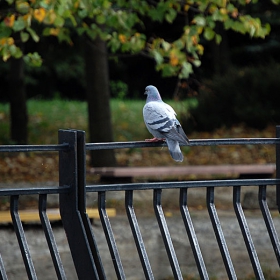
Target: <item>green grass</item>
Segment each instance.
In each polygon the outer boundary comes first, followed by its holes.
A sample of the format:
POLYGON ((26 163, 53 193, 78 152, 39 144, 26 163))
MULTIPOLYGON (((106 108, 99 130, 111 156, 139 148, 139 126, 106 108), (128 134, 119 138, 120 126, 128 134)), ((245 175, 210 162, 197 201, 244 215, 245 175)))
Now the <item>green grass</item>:
MULTIPOLYGON (((29 125, 29 133, 28 144, 53 144, 57 143, 57 135, 59 129, 78 129, 88 131, 87 110, 87 106, 86 102, 56 99, 52 100, 29 100, 27 104, 28 105, 29 125)), ((125 100, 111 99, 111 106, 113 129, 114 137, 115 141, 127 141, 142 140, 150 136, 143 121, 142 110, 146 100, 125 100)), ((9 108, 8 104, 0 104, 0 144, 9 144, 9 108)), ((194 106, 194 99, 187 101, 167 101, 175 110, 178 114, 179 119, 181 114, 186 113, 186 109, 190 106, 194 106)))

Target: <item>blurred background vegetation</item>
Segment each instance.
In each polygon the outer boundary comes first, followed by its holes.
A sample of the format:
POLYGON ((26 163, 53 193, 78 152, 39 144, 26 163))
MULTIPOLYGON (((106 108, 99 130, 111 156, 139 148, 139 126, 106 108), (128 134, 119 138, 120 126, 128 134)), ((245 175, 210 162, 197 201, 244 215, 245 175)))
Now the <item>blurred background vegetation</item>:
MULTIPOLYGON (((223 125, 231 125, 242 121, 250 126, 263 128, 267 123, 279 121, 279 111, 277 107, 280 81, 278 77, 280 58, 279 52, 280 42, 280 8, 267 1, 259 1, 259 3, 246 6, 244 9, 253 16, 259 17, 262 21, 271 25, 271 34, 264 39, 252 38, 248 35, 238 34, 232 31, 222 31, 223 39, 221 44, 217 45, 204 39, 202 43, 206 51, 202 59, 202 67, 194 69, 194 73, 188 80, 181 80, 179 87, 179 99, 193 97, 199 101, 198 107, 191 112, 194 121, 192 129, 210 129, 223 125), (209 112, 214 119, 209 119, 209 112), (220 118, 222 113, 224 117, 220 118)), ((85 68, 83 54, 82 38, 78 37, 74 38, 73 44, 59 43, 55 37, 42 37, 39 43, 27 42, 26 51, 36 49, 41 55, 44 63, 39 68, 26 65, 24 80, 27 98, 40 99, 50 99, 85 100, 85 68)), ((121 99, 143 99, 144 88, 149 84, 153 84, 158 87, 164 98, 171 99, 178 96, 177 77, 163 79, 162 74, 154 70, 155 62, 140 55, 121 55, 109 54, 110 87, 111 97, 121 99)), ((3 104, 9 100, 8 77, 9 64, 0 60, 0 69, 1 89, 0 100, 3 104)), ((156 29, 169 35, 173 33, 175 38, 181 27, 180 21, 171 25, 159 24, 151 28, 151 32, 156 29)))
MULTIPOLYGON (((152 84, 158 88, 164 100, 169 102, 178 111, 181 122, 187 134, 198 132, 212 132, 221 128, 233 128, 238 126, 261 130, 280 123, 280 110, 278 109, 280 84, 279 74, 280 66, 280 6, 274 4, 278 1, 245 1, 248 5, 242 6, 242 12, 258 18, 264 23, 268 23, 271 28, 270 34, 264 38, 255 38, 241 31, 235 32, 230 29, 226 30, 218 21, 213 30, 223 38, 219 45, 214 41, 208 40, 211 33, 205 33, 200 42, 204 49, 204 55, 200 57, 201 61, 201 67, 193 67, 193 71, 188 78, 168 77, 163 77, 162 73, 155 70, 157 66, 156 58, 152 59, 140 53, 115 53, 109 50, 108 57, 110 84, 110 90, 114 140, 120 141, 139 140, 149 137, 142 120, 142 108, 145 102, 143 94, 145 86, 152 84)), ((56 143, 57 128, 74 128, 87 130, 88 126, 87 110, 86 65, 87 60, 84 55, 84 37, 72 35, 71 43, 59 40, 52 36, 42 36, 38 42, 28 40, 25 44, 25 53, 36 51, 40 54, 43 62, 40 67, 32 67, 26 63, 24 67, 24 79, 25 93, 27 98, 29 120, 28 131, 28 143, 56 143)), ((1 60, 0 65, 0 136, 0 144, 16 143, 11 139, 9 128, 10 116, 8 103, 10 98, 9 84, 10 74, 10 64, 1 60)), ((151 19, 143 19, 146 25, 146 35, 161 34, 170 41, 175 41, 182 30, 182 20, 175 17, 170 21, 151 21, 151 19)), ((34 29, 43 29, 40 24, 34 29)))

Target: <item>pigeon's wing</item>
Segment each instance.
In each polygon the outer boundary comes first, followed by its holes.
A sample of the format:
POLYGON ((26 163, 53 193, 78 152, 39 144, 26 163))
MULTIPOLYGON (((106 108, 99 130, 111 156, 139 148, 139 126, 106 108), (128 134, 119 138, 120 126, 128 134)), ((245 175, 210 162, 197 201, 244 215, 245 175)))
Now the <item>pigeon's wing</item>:
POLYGON ((189 140, 182 127, 179 121, 176 119, 175 122, 175 128, 178 134, 179 134, 183 137, 184 141, 184 143, 189 143, 189 140))
MULTIPOLYGON (((168 138, 177 141, 181 144, 188 144, 189 142, 189 141, 182 128, 181 127, 177 128, 175 124, 174 126, 167 132, 163 133, 165 138, 168 138), (182 130, 183 134, 180 133, 182 130)), ((175 121, 173 122, 175 123, 175 121)))
MULTIPOLYGON (((151 129, 157 131, 161 133, 164 132, 168 132, 172 127, 172 118, 175 116, 173 112, 168 110, 163 102, 149 102, 144 106, 143 111, 144 120, 147 126, 151 129)), ((170 108, 173 110, 171 107, 170 108)))
POLYGON ((173 117, 171 120, 170 129, 166 132, 166 138, 169 138, 177 141, 181 143, 181 144, 185 144, 189 143, 188 137, 186 135, 180 123, 176 118, 176 113, 173 108, 169 105, 165 103, 166 109, 167 110, 171 113, 173 113, 173 117))

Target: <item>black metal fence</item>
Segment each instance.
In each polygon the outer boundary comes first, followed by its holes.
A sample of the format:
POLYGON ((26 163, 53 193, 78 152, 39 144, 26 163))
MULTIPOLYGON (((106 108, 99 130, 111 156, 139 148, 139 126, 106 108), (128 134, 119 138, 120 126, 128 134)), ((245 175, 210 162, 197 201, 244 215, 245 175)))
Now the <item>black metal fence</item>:
MULTIPOLYGON (((144 273, 146 279, 155 279, 154 275, 145 246, 135 212, 133 194, 135 190, 153 190, 153 205, 155 214, 172 271, 174 279, 183 279, 183 277, 173 244, 162 206, 162 192, 166 189, 180 189, 179 206, 186 231, 199 274, 201 279, 209 279, 209 277, 188 207, 188 190, 195 188, 207 188, 206 202, 211 222, 217 241, 227 274, 229 279, 237 279, 236 273, 216 209, 214 200, 216 189, 223 186, 233 188, 233 206, 247 249, 256 279, 264 279, 264 275, 241 204, 241 189, 251 185, 259 189, 259 205, 278 264, 280 264, 280 245, 278 235, 266 199, 266 188, 272 186, 276 188, 275 192, 278 210, 280 206, 280 127, 276 127, 276 138, 224 139, 191 140, 189 146, 227 145, 275 145, 276 159, 276 178, 268 179, 248 179, 214 180, 139 183, 96 185, 86 185, 86 174, 85 163, 87 150, 157 147, 163 145, 158 143, 137 142, 117 143, 85 143, 85 132, 74 130, 59 130, 59 145, 30 145, 0 146, 0 152, 55 151, 59 153, 59 186, 47 187, 12 189, 0 189, 0 196, 8 196, 10 200, 10 212, 27 274, 29 279, 37 279, 33 263, 18 210, 18 204, 19 196, 34 194, 39 195, 39 214, 49 248, 56 274, 58 279, 66 279, 66 276, 50 223, 46 211, 46 202, 49 194, 59 194, 60 212, 76 271, 79 279, 106 279, 106 272, 102 263, 94 230, 86 212, 86 193, 94 192, 98 194, 98 208, 101 221, 111 256, 117 279, 126 279, 125 273, 112 227, 106 211, 106 194, 111 191, 125 191, 125 206, 129 223, 144 273)), ((3 260, 0 253, 0 279, 8 279, 3 260)))

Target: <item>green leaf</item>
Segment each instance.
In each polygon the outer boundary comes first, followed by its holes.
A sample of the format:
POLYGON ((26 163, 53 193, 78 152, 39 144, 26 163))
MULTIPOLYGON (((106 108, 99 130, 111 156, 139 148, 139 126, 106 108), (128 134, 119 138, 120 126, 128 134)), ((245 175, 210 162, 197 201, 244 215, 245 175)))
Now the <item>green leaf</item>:
POLYGON ((29 34, 25 32, 21 31, 20 33, 21 41, 23 42, 27 42, 29 38, 29 34))
POLYGON ((222 36, 220 34, 216 34, 215 36, 215 40, 216 44, 220 44, 222 40, 222 36))
POLYGON ((0 24, 0 38, 10 37, 12 33, 12 29, 3 24, 0 24))
POLYGON ((28 31, 32 38, 35 42, 39 42, 40 38, 39 37, 36 33, 32 28, 29 27, 25 29, 28 31))
POLYGON ((183 62, 181 71, 179 75, 180 80, 181 79, 186 78, 188 78, 191 73, 193 73, 192 65, 188 62, 183 62))
POLYGON ((232 28, 234 24, 234 21, 230 19, 229 19, 225 21, 224 24, 225 29, 227 30, 232 28))
POLYGON ((19 17, 14 23, 13 27, 12 27, 15 32, 23 30, 26 26, 25 22, 22 17, 19 17))
POLYGON ((157 21, 162 22, 164 18, 164 16, 165 10, 159 7, 160 6, 160 2, 156 8, 152 8, 148 11, 148 15, 153 21, 157 21))
POLYGON ((196 59, 196 61, 195 59, 192 63, 197 67, 200 67, 201 65, 201 61, 196 59))
POLYGON ((152 53, 153 56, 156 61, 157 64, 162 64, 162 63, 164 60, 163 56, 156 50, 153 50, 152 53))
POLYGON ((10 47, 9 45, 9 50, 12 56, 13 56, 17 53, 17 49, 16 45, 11 45, 10 47))
POLYGON ((86 28, 82 27, 77 27, 76 30, 79 36, 81 36, 86 32, 86 28))
POLYGON ((36 52, 32 53, 29 53, 23 56, 24 61, 27 65, 35 67, 40 67, 42 64, 42 59, 38 53, 36 52))
POLYGON ((88 16, 88 12, 87 9, 83 9, 78 11, 78 16, 83 19, 84 18, 88 16))
POLYGON ((167 51, 171 48, 171 44, 165 41, 163 41, 162 44, 163 49, 166 51, 167 51))
POLYGON ((177 13, 174 9, 170 9, 168 13, 166 14, 165 19, 168 21, 166 22, 172 23, 176 17, 177 15, 177 13))
POLYGON ((69 30, 65 28, 61 28, 59 33, 58 33, 57 37, 59 41, 60 42, 64 41, 70 43, 72 42, 71 39, 69 32, 69 30))
POLYGON ((175 76, 178 70, 178 67, 174 67, 169 64, 163 64, 161 68, 163 78, 164 77, 168 77, 175 76))
POLYGON ((212 17, 210 16, 209 15, 206 19, 206 25, 211 28, 214 29, 216 25, 216 24, 212 17))
POLYGON ((26 2, 28 1, 24 2, 17 1, 16 5, 17 11, 21 14, 25 14, 29 12, 30 7, 28 3, 26 2))
POLYGON ((49 36, 50 34, 50 29, 51 28, 48 27, 44 28, 42 35, 45 36, 49 36))
POLYGON ((63 27, 65 22, 64 18, 58 15, 57 15, 54 21, 54 25, 58 27, 63 27))
POLYGON ((206 22, 206 19, 204 17, 200 16, 196 16, 193 21, 195 22, 197 26, 205 26, 206 22))
POLYGON ((185 44, 183 40, 181 39, 176 40, 174 43, 173 43, 176 48, 181 49, 185 47, 185 44))
POLYGON ((215 33, 214 30, 210 29, 212 28, 206 27, 203 34, 205 39, 207 40, 211 40, 215 37, 215 33))
POLYGON ((9 52, 8 48, 3 48, 5 49, 1 50, 0 54, 1 54, 3 61, 5 61, 5 62, 11 57, 10 50, 9 52))
POLYGON ((99 24, 104 24, 106 22, 106 18, 103 14, 99 14, 96 18, 96 22, 99 24))

